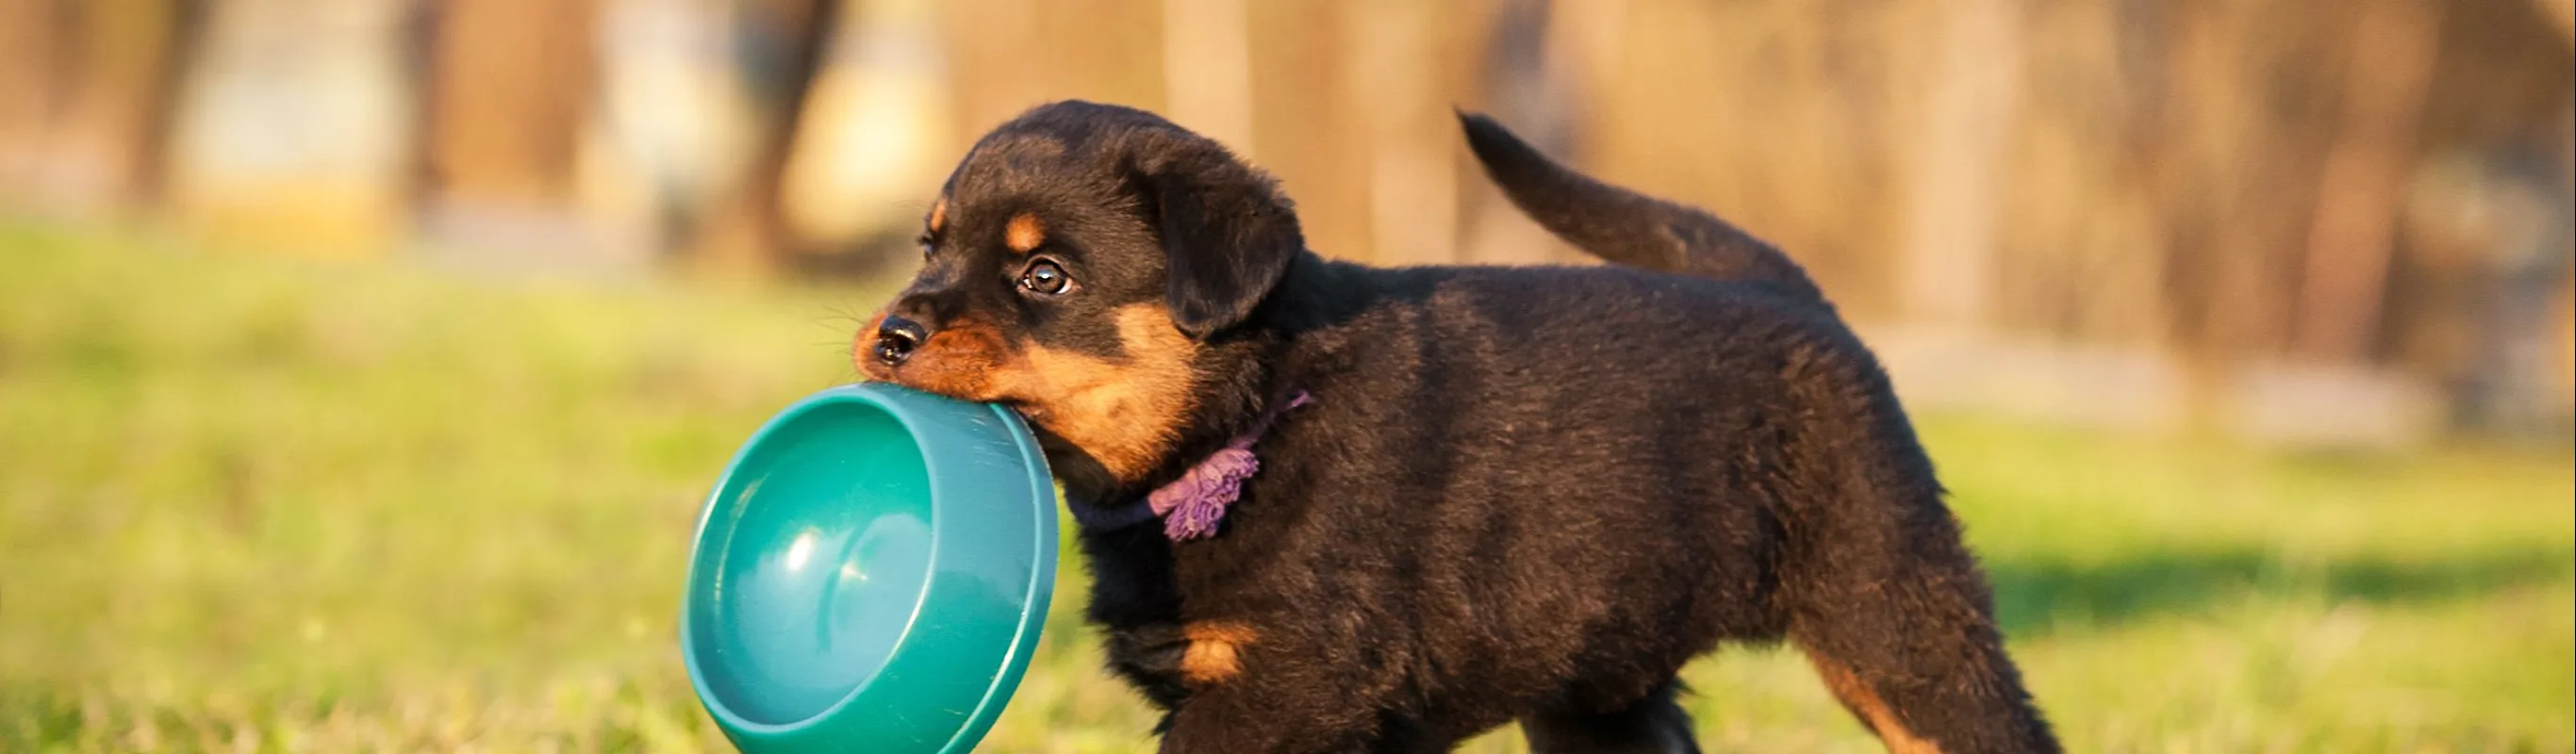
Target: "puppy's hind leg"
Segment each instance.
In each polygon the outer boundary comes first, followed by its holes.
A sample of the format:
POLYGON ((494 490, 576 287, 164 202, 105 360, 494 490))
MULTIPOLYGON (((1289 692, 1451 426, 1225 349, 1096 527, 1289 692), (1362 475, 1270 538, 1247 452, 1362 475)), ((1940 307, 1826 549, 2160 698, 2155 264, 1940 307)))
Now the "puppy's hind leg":
MULTIPOLYGON (((2058 754, 2062 749, 2026 691, 1992 621, 1985 583, 1965 551, 1953 541, 1917 542, 1908 567, 1900 570, 1857 569, 1871 574, 1843 573, 1802 596, 1807 602, 1789 627, 1792 640, 1806 652, 1830 691, 1895 754, 2058 754)), ((1855 557, 1846 562, 1867 562, 1869 558, 1855 557)))
POLYGON ((1523 731, 1534 754, 1572 754, 1597 752, 1607 754, 1699 754, 1688 715, 1674 700, 1681 689, 1678 679, 1667 681, 1650 694, 1620 709, 1604 712, 1563 711, 1543 712, 1521 720, 1523 731))

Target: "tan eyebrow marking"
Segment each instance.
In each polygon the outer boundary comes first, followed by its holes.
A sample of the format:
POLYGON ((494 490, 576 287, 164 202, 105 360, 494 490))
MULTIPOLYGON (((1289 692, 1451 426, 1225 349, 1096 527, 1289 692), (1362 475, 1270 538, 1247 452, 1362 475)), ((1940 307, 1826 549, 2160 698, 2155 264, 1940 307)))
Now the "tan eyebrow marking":
POLYGON ((1015 252, 1025 254, 1031 252, 1044 242, 1044 229, 1038 218, 1032 214, 1023 213, 1013 217, 1006 227, 1005 241, 1007 246, 1015 252))
POLYGON ((936 202, 930 212, 927 223, 928 229, 934 233, 943 230, 946 218, 948 203, 944 197, 936 202))

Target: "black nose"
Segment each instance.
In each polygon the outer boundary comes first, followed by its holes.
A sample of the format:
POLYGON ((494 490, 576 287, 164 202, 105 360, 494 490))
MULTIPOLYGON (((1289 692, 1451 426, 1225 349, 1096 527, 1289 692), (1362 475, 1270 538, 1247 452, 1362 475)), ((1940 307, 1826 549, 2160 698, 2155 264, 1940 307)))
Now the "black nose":
POLYGON ((929 335, 926 329, 918 323, 898 316, 888 315, 881 322, 874 348, 874 356, 879 362, 888 366, 898 365, 908 358, 915 349, 928 339, 929 335))

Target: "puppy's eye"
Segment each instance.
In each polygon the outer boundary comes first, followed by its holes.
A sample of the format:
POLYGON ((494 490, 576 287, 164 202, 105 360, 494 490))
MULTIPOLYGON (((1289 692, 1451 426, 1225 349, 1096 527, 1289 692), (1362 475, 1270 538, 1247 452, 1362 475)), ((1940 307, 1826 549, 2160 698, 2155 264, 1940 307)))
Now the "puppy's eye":
POLYGON ((1022 289, 1035 293, 1052 296, 1070 292, 1073 288, 1073 282, 1060 265, 1050 260, 1038 260, 1025 269, 1017 282, 1022 289))
POLYGON ((922 255, 926 258, 932 256, 935 250, 935 246, 930 235, 925 233, 916 238, 915 241, 922 255))

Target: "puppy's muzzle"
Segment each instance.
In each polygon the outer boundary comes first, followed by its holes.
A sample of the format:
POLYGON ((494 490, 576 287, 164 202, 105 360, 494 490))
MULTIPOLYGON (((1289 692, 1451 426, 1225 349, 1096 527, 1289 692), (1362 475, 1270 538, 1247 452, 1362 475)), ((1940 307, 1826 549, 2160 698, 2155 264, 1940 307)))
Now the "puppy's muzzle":
POLYGON ((917 322, 897 316, 887 315, 880 324, 872 351, 874 358, 880 363, 889 367, 898 366, 911 356, 918 347, 929 339, 930 335, 927 329, 917 322))

